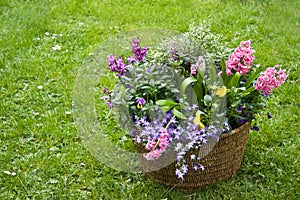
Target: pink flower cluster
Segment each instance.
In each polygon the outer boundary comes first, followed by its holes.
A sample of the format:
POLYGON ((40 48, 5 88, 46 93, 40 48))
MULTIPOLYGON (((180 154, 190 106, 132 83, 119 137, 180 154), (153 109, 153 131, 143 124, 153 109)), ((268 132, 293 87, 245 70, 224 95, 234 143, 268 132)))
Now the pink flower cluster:
POLYGON ((205 64, 204 62, 205 62, 203 57, 201 56, 199 56, 197 61, 196 64, 191 64, 190 70, 191 72, 190 71, 190 76, 196 75, 197 71, 201 71, 204 69, 202 69, 205 64))
POLYGON ((251 40, 247 40, 249 41, 242 41, 238 47, 236 48, 234 52, 226 62, 226 71, 227 75, 233 75, 232 69, 233 70, 234 70, 242 75, 244 75, 250 71, 250 67, 251 63, 255 58, 255 56, 251 54, 255 52, 252 48, 251 50, 251 40))
POLYGON ((267 68, 265 72, 261 73, 256 82, 255 87, 256 90, 262 91, 266 94, 269 94, 272 89, 276 88, 285 82, 286 79, 288 75, 284 72, 286 71, 279 69, 281 70, 277 71, 276 68, 280 66, 277 65, 276 66, 267 68))
POLYGON ((158 139, 155 139, 149 140, 145 147, 146 150, 151 151, 149 152, 144 154, 144 156, 147 160, 151 160, 158 159, 165 150, 169 144, 169 134, 166 129, 162 128, 160 131, 160 135, 158 139))

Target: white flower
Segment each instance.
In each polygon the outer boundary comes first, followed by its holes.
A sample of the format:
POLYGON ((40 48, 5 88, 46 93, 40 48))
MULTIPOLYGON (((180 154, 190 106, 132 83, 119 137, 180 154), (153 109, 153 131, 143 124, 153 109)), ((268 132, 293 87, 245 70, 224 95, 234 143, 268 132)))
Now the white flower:
POLYGON ((69 115, 73 112, 71 111, 65 111, 66 116, 67 115, 69 115))
POLYGON ((42 90, 43 89, 43 85, 42 87, 41 85, 37 87, 37 89, 42 90))
POLYGON ((9 175, 16 176, 16 172, 13 172, 7 171, 6 170, 2 172, 5 172, 3 173, 9 175))
POLYGON ((177 145, 174 149, 175 151, 179 151, 181 148, 182 150, 183 144, 181 143, 177 143, 177 145))
POLYGON ((61 50, 61 46, 57 45, 56 44, 53 48, 52 46, 52 50, 57 51, 57 50, 61 50))
POLYGON ((9 171, 3 171, 5 174, 10 175, 11 175, 11 172, 9 171))
POLYGON ((33 113, 35 116, 39 116, 41 114, 39 112, 35 112, 33 113))
POLYGON ((50 33, 49 32, 45 32, 45 34, 47 37, 50 33))

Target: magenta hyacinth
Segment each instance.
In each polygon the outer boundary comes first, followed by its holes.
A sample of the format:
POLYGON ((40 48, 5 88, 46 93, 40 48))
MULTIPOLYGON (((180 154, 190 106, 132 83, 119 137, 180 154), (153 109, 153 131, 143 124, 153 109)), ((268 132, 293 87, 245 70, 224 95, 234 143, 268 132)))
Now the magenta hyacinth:
POLYGON ((249 41, 242 41, 238 47, 236 48, 234 52, 226 62, 226 71, 227 75, 232 75, 234 74, 233 70, 241 74, 242 75, 244 75, 250 71, 250 66, 255 57, 256 56, 252 55, 255 51, 251 48, 251 40, 247 40, 249 41))
POLYGON ((280 67, 277 64, 276 66, 267 68, 265 72, 261 73, 257 80, 256 84, 255 85, 255 89, 261 91, 265 93, 263 94, 269 94, 271 91, 272 90, 278 87, 284 83, 288 75, 286 74, 284 70, 281 70, 281 69, 277 71, 276 68, 280 67))

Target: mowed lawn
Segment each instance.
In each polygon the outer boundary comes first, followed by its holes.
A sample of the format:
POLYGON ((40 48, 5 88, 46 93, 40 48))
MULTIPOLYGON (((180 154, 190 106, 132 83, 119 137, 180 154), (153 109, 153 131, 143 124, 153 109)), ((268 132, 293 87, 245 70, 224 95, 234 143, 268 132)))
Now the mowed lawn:
MULTIPOLYGON (((156 199, 296 199, 300 198, 300 68, 300 0, 155 0, 151 1, 139 0, 108 0, 94 1, 72 0, 51 0, 47 1, 37 0, 0 0, 0 7, 0 181, 0 199, 156 199), (259 132, 251 131, 240 170, 227 181, 217 183, 191 194, 183 193, 149 181, 143 175, 118 171, 103 164, 86 149, 77 133, 76 125, 73 118, 72 93, 77 74, 83 65, 83 61, 105 41, 127 31, 149 27, 170 29, 182 32, 187 31, 190 24, 205 21, 210 23, 212 32, 221 34, 230 47, 235 47, 243 40, 252 39, 256 58, 256 63, 260 63, 263 68, 279 64, 289 72, 288 80, 282 87, 275 90, 264 113, 269 112, 274 116, 269 120, 265 114, 258 116, 255 122, 260 128, 259 132)), ((114 132, 108 126, 107 133, 113 137, 114 132)), ((107 109, 98 114, 103 116, 107 114, 107 109)), ((115 140, 123 140, 119 136, 115 136, 115 140)), ((95 102, 101 102, 96 97, 95 102)))

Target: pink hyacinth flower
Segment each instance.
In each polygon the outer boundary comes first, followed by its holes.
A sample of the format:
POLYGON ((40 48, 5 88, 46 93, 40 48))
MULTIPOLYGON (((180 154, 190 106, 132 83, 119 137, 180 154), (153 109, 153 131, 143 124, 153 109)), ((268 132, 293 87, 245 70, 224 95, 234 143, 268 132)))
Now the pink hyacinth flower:
POLYGON ((277 65, 273 67, 268 67, 265 72, 261 73, 256 82, 255 86, 254 86, 256 90, 258 90, 264 92, 264 94, 269 94, 271 91, 272 90, 278 87, 284 83, 285 82, 288 75, 284 72, 286 71, 280 69, 279 71, 275 70, 280 66, 277 65))
POLYGON ((235 73, 232 71, 235 71, 242 75, 244 75, 250 71, 250 66, 253 61, 256 58, 254 57, 256 56, 252 55, 255 51, 251 48, 251 40, 247 40, 249 41, 242 41, 238 47, 236 48, 234 52, 229 58, 226 62, 226 74, 228 75, 232 75, 235 73))

